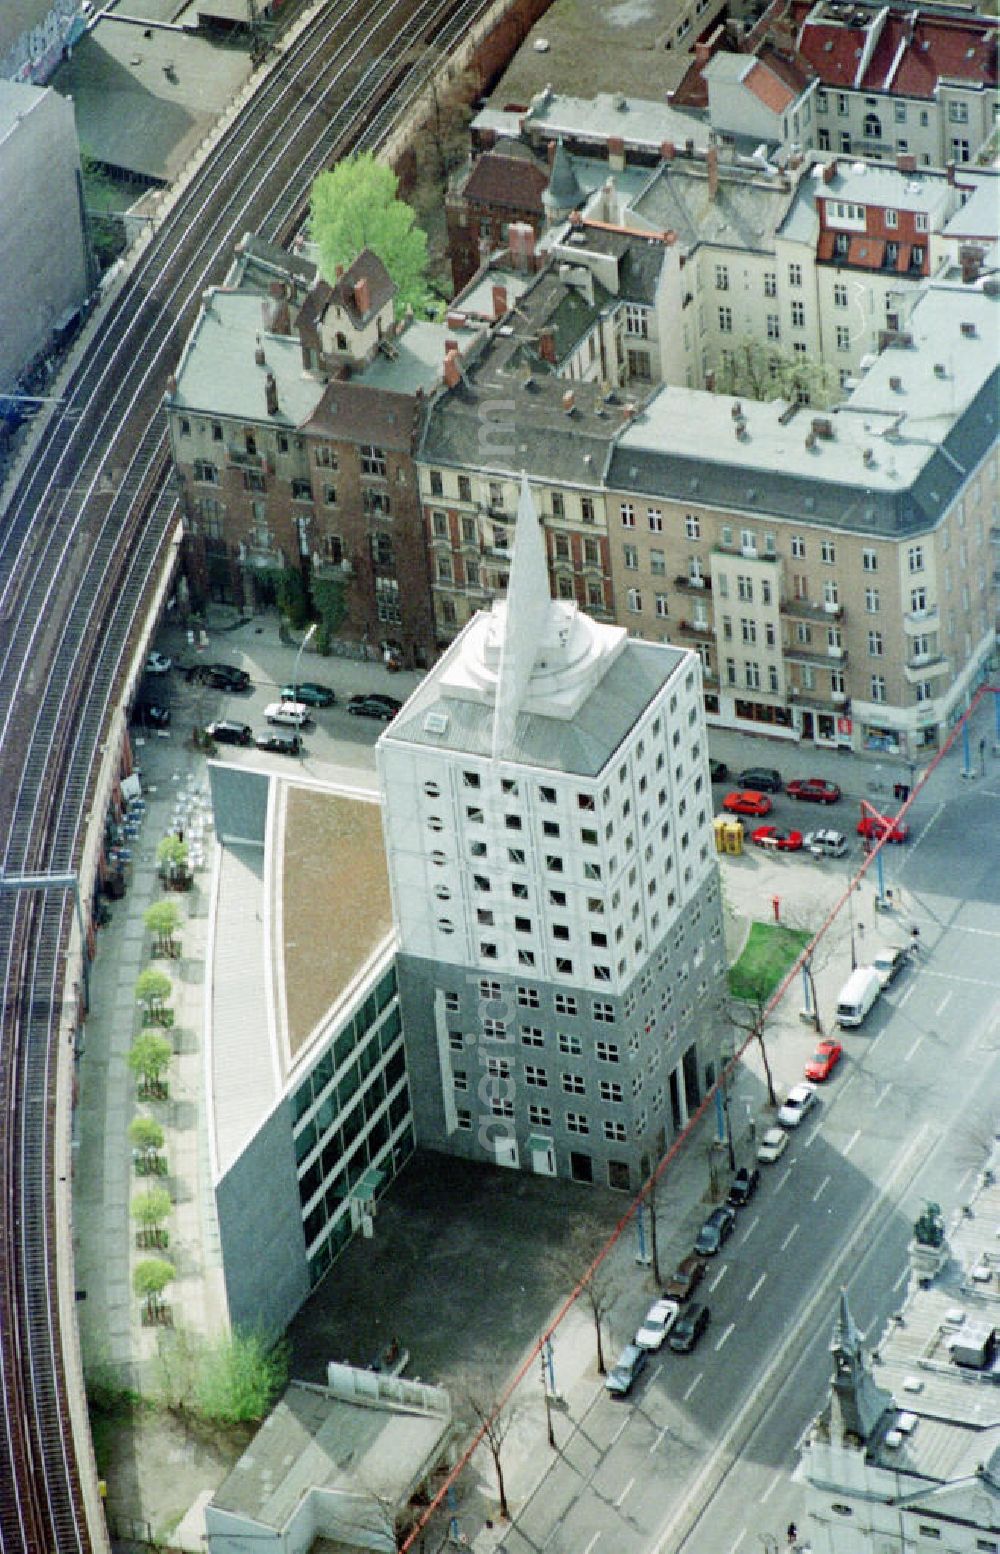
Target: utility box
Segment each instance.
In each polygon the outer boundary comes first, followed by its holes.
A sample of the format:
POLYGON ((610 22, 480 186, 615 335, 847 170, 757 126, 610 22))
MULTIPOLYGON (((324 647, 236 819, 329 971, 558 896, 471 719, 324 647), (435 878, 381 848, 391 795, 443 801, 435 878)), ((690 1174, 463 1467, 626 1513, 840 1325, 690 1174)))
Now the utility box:
POLYGON ((716 852, 732 855, 741 855, 743 851, 744 828, 741 822, 727 817, 717 817, 714 822, 716 852))

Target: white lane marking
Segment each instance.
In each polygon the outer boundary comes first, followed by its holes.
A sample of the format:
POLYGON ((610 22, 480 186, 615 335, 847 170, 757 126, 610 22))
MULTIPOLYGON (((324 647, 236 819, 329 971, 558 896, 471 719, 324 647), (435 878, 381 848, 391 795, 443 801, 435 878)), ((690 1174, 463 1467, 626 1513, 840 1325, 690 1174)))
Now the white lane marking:
POLYGON ((929 967, 924 967, 921 972, 924 976, 937 978, 946 981, 977 986, 984 986, 995 990, 1000 989, 1000 984, 994 979, 978 978, 965 976, 953 973, 948 973, 937 970, 933 970, 929 967))
POLYGON ((631 1417, 627 1414, 621 1423, 611 1439, 610 1445, 613 1446, 618 1440, 627 1428, 631 1417))
POLYGON ((907 1283, 910 1277, 910 1268, 905 1267, 893 1285, 893 1292, 898 1290, 907 1283))
POLYGON ((690 1384, 683 1396, 685 1401, 688 1401, 703 1377, 703 1373, 700 1373, 690 1384))
POLYGON ((742 1238, 741 1244, 745 1244, 747 1240, 761 1220, 759 1215, 753 1219, 742 1238))
POLYGON ((748 1302, 753 1301, 766 1279, 766 1273, 760 1276, 747 1297, 748 1302))
POLYGON ((843 1156, 847 1156, 850 1152, 860 1136, 860 1129, 856 1129, 842 1151, 843 1156))
POLYGON ((794 1236, 798 1233, 799 1227, 798 1221, 790 1230, 781 1244, 781 1248, 782 1252, 786 1251, 794 1236))
POLYGON ((614 1503, 616 1509, 620 1509, 627 1495, 635 1482, 635 1475, 627 1483, 614 1503))
POLYGON ((976 1174, 975 1168, 970 1168, 965 1174, 958 1185, 956 1196, 961 1197, 964 1193, 966 1186, 976 1174))
POLYGON ((816 1203, 831 1181, 831 1176, 827 1174, 813 1195, 813 1202, 816 1203))
POLYGON ((915 984, 911 981, 902 995, 899 999, 896 1005, 897 1009, 902 1009, 910 998, 915 989, 915 984))
POLYGON ((953 989, 949 989, 945 994, 935 1012, 939 1017, 943 1012, 953 995, 953 989))
MULTIPOLYGON (((774 1189, 775 1194, 783 1189, 787 1181, 787 1172, 781 1175, 774 1189)), ((793 1163, 789 1160, 789 1164, 793 1163)))
POLYGON ((735 1323, 730 1323, 721 1336, 715 1346, 717 1352, 722 1348, 735 1328, 735 1323))
POLYGON ((593 1549, 595 1548, 601 1536, 600 1531, 594 1533, 583 1554, 592 1554, 593 1549))
POLYGON ((710 1291, 714 1292, 725 1275, 728 1270, 728 1265, 723 1265, 709 1286, 710 1291))
POLYGON ((668 1426, 662 1427, 653 1443, 649 1449, 649 1455, 653 1455, 662 1443, 668 1432, 668 1426))
POLYGON ((817 1132, 811 1132, 804 1141, 803 1148, 807 1149, 810 1148, 818 1136, 817 1132))
POLYGON ((745 1525, 733 1543, 730 1548, 729 1554, 736 1554, 746 1535, 747 1530, 745 1525))
POLYGON ((760 1502, 765 1504, 782 1479, 781 1473, 776 1473, 764 1492, 760 1495, 760 1502))
POLYGON ((657 1379, 663 1368, 663 1363, 660 1361, 650 1375, 650 1380, 653 1381, 657 1379))
POLYGON ((907 1053, 903 1057, 904 1062, 910 1062, 917 1051, 923 1040, 923 1035, 919 1035, 916 1039, 907 1053))
POLYGON ((886 1099, 890 1092, 890 1085, 885 1085, 880 1092, 873 1103, 875 1107, 880 1106, 882 1102, 886 1099))

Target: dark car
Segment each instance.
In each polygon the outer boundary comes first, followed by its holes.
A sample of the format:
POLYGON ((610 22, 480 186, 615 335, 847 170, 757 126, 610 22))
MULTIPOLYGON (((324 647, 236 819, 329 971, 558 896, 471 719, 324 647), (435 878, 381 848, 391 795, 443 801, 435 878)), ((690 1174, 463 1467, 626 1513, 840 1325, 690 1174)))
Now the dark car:
POLYGON ((709 762, 710 768, 710 780, 713 782, 721 782, 727 780, 729 773, 729 769, 726 763, 722 761, 710 758, 709 762))
POLYGON ((841 789, 836 783, 817 777, 792 779, 786 784, 785 791, 788 796, 798 800, 827 804, 837 802, 841 797, 841 789))
POLYGON ((302 742, 299 734, 276 731, 268 731, 257 736, 254 741, 257 748, 269 752, 295 756, 301 752, 302 742))
POLYGON ((250 726, 234 720, 222 719, 207 724, 206 733, 217 743, 247 746, 253 744, 253 734, 250 726))
POLYGON ((242 693, 251 689, 251 677, 246 671, 230 665, 217 663, 213 664, 196 664, 187 670, 187 679, 232 693, 242 693))
POLYGON ((300 702, 308 706, 325 707, 336 704, 336 696, 333 688, 316 682, 305 681, 284 685, 281 689, 281 699, 300 702))
POLYGON ((630 1391, 634 1383, 647 1364, 648 1354, 646 1350, 632 1343, 625 1347, 615 1364, 609 1371, 604 1381, 610 1395, 624 1397, 630 1391))
POLYGON ((751 789, 761 792, 780 793, 784 785, 780 774, 776 769, 764 768, 749 768, 739 772, 738 783, 741 788, 751 789))
POLYGON ((709 1324, 710 1318, 710 1309, 706 1305, 692 1304, 683 1311, 668 1336, 667 1342, 672 1351, 684 1353, 691 1352, 709 1324))
POLYGON ((684 1301, 689 1299, 705 1274, 706 1264, 694 1254, 689 1254, 678 1265, 674 1273, 664 1286, 663 1292, 665 1297, 684 1301))
POLYGON ((144 727, 162 729, 169 727, 171 720, 171 712, 169 707, 158 703, 140 703, 134 708, 133 721, 144 727))
POLYGON ((740 1207, 745 1206, 759 1185, 760 1176, 759 1169, 755 1167, 742 1167, 738 1169, 733 1179, 728 1192, 727 1199, 728 1204, 734 1207, 740 1207))
POLYGON ((735 1227, 736 1219, 733 1209, 727 1205, 723 1205, 713 1211, 703 1225, 697 1236, 694 1249, 696 1253, 702 1256, 713 1255, 719 1251, 723 1242, 729 1237, 735 1227))
POLYGON ((401 710, 402 702, 390 696, 378 693, 360 694, 351 696, 346 705, 348 713, 389 721, 401 710))

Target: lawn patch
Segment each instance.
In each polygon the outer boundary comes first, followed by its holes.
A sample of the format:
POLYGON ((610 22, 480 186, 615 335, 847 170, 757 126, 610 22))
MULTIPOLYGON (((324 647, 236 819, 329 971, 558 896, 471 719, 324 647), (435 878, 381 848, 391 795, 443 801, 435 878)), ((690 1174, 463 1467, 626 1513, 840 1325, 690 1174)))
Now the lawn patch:
POLYGON ((729 989, 732 997, 750 1002, 766 1001, 802 952, 812 936, 808 931, 789 928, 779 924, 753 922, 743 953, 728 972, 729 989))

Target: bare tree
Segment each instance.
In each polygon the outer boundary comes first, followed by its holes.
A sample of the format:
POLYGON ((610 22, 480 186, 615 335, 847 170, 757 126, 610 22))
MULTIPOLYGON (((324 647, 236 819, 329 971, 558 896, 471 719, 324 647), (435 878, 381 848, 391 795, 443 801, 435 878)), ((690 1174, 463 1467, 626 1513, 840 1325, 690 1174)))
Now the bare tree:
POLYGON ((658 1196, 660 1178, 654 1174, 665 1152, 666 1146, 665 1129, 660 1125, 647 1152, 643 1154, 641 1162, 641 1171, 643 1178, 647 1183, 643 1198, 643 1202, 648 1210, 651 1260, 653 1273, 657 1285, 661 1284, 661 1277, 658 1258, 658 1233, 657 1218, 658 1196))
POLYGON ((579 1284, 582 1298, 591 1312, 595 1331, 597 1367, 600 1375, 606 1374, 602 1325, 615 1302, 619 1292, 607 1258, 595 1263, 596 1250, 592 1239, 583 1228, 573 1228, 565 1244, 555 1254, 555 1263, 558 1270, 564 1273, 573 1286, 579 1284))
POLYGON ((987 1101, 982 1102, 975 1108, 964 1112, 961 1125, 954 1137, 953 1154, 957 1164, 976 1171, 983 1171, 987 1169, 1000 1139, 1000 1102, 987 1101))
POLYGON ((503 1451, 506 1440, 519 1410, 513 1398, 507 1396, 507 1385, 497 1364, 466 1375, 455 1390, 460 1400, 459 1409, 465 1413, 487 1447, 493 1462, 499 1500, 499 1517, 504 1520, 510 1519, 503 1468, 503 1451))
POLYGON ((769 1104, 772 1108, 777 1106, 778 1102, 765 1036, 771 987, 764 979, 750 979, 743 998, 731 1000, 725 1012, 730 1022, 737 1030, 747 1033, 756 1041, 764 1071, 769 1104))

